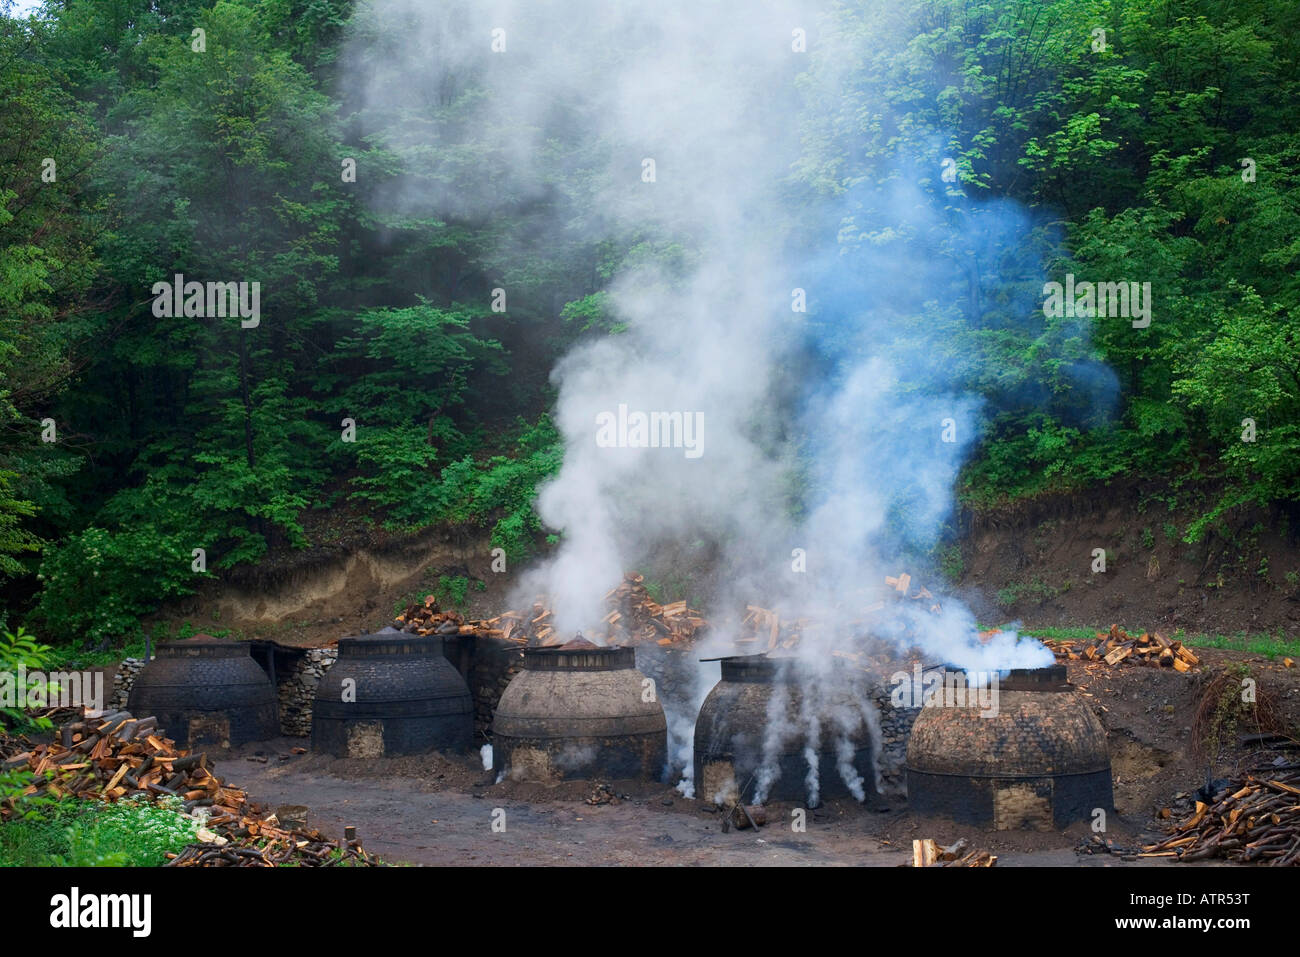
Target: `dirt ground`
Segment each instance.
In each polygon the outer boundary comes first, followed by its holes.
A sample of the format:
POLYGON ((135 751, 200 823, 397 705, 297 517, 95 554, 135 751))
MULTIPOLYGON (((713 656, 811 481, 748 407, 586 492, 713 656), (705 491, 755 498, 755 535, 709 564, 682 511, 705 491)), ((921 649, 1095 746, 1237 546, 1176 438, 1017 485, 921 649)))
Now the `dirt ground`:
MULTIPOLYGON (((864 806, 851 801, 830 802, 807 813, 805 832, 792 829, 794 805, 769 805, 769 823, 758 830, 723 830, 720 812, 665 785, 606 781, 620 800, 609 805, 588 805, 596 782, 572 782, 552 787, 493 781, 477 754, 451 757, 436 754, 392 759, 348 760, 291 752, 306 740, 283 738, 215 755, 219 774, 273 810, 281 804, 307 805, 311 824, 332 835, 356 825, 367 849, 392 862, 426 865, 759 865, 904 866, 911 862, 911 840, 927 836, 947 845, 961 838, 999 855, 998 866, 1175 866, 1164 860, 1127 860, 1121 856, 1160 834, 1160 809, 1187 806, 1205 779, 1205 765, 1190 750, 1193 717, 1208 677, 1226 665, 1248 664, 1260 687, 1275 698, 1293 729, 1300 728, 1300 669, 1229 651, 1204 652, 1204 671, 1185 674, 1159 668, 1070 662, 1070 678, 1107 727, 1113 762, 1116 804, 1105 835, 1117 853, 1085 853, 1093 834, 1085 823, 1060 832, 986 832, 912 814, 903 799, 878 800, 864 806)), ((1238 747, 1234 734, 1215 761, 1214 776, 1229 776, 1235 769, 1297 753, 1238 747)))
MULTIPOLYGON (((218 758, 219 773, 236 780, 256 800, 273 808, 286 803, 310 807, 310 825, 333 835, 354 824, 368 850, 389 861, 422 865, 753 866, 903 866, 911 863, 911 839, 928 835, 947 841, 942 824, 915 820, 899 800, 863 807, 851 801, 835 801, 806 813, 806 831, 792 829, 794 805, 769 804, 766 827, 722 832, 722 814, 705 803, 687 799, 668 786, 625 781, 608 782, 620 801, 598 807, 584 803, 594 790, 593 781, 549 787, 490 783, 472 757, 459 761, 429 755, 418 770, 408 758, 356 762, 287 755, 293 741, 286 739, 259 747, 266 764, 243 751, 218 758)), ((1124 863, 1111 856, 1076 857, 1072 848, 1085 837, 1085 827, 1061 835, 963 835, 999 853, 999 865, 1072 864, 1103 866, 1124 863)))

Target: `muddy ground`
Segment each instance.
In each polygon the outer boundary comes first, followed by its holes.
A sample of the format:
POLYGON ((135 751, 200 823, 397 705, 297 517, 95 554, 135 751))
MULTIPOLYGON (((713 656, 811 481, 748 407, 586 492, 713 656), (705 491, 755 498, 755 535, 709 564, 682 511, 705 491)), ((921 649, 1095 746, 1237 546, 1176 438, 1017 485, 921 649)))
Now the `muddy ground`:
MULTIPOLYGON (((346 825, 356 825, 367 849, 392 862, 428 865, 794 865, 901 866, 911 863, 911 840, 927 836, 947 845, 961 838, 999 855, 998 865, 1175 866, 1164 860, 1126 860, 1112 853, 1078 853, 1093 837, 1087 824, 1048 833, 987 832, 910 814, 904 799, 830 802, 807 813, 805 832, 792 829, 794 805, 769 805, 769 823, 758 830, 722 830, 722 814, 704 803, 685 798, 669 785, 606 781, 620 800, 600 807, 584 803, 594 790, 592 781, 550 786, 493 781, 477 754, 453 757, 439 755, 371 760, 345 760, 291 751, 306 744, 305 739, 283 738, 217 755, 218 773, 272 809, 283 804, 308 806, 311 825, 335 835, 346 825), (504 815, 504 830, 492 828, 504 815)), ((1121 853, 1160 834, 1160 810, 1188 805, 1205 779, 1205 763, 1190 748, 1194 714, 1210 676, 1226 666, 1248 665, 1262 690, 1275 699, 1293 730, 1300 727, 1300 669, 1233 652, 1206 651, 1203 671, 1184 674, 1160 668, 1070 662, 1070 678, 1109 730, 1116 803, 1105 835, 1121 853)), ((1229 737, 1213 764, 1216 776, 1298 752, 1237 746, 1237 734, 1253 730, 1242 725, 1229 737)))

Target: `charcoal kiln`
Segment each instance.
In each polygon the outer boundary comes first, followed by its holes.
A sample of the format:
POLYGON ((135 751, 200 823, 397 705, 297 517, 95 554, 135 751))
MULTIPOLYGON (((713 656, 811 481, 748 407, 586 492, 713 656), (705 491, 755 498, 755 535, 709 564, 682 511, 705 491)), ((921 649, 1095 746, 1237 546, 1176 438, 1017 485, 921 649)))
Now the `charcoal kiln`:
POLYGON ((230 747, 271 738, 280 734, 276 693, 266 672, 252 659, 249 644, 200 634, 187 639, 159 644, 156 656, 146 664, 131 687, 127 709, 137 715, 154 715, 181 749, 207 745, 230 747))
POLYGON ((312 749, 340 757, 363 758, 425 753, 433 750, 466 751, 472 745, 474 708, 467 682, 445 656, 443 637, 409 635, 390 627, 375 633, 341 639, 338 644, 338 658, 319 682, 313 707, 312 749))
POLYGON ((1044 830, 1060 828, 1076 821, 1091 820, 1095 809, 1111 810, 1113 796, 1110 760, 1105 730, 1086 702, 1068 684, 1065 666, 1057 665, 1045 668, 1012 670, 998 681, 995 711, 966 701, 968 706, 933 705, 922 708, 912 727, 906 759, 909 805, 918 813, 943 815, 961 823, 1001 830, 1019 829, 1044 830))
POLYGON ((863 801, 875 793, 873 728, 879 724, 869 719, 872 706, 859 694, 845 671, 818 675, 797 659, 755 655, 721 658, 721 679, 707 695, 696 721, 694 743, 694 778, 697 798, 724 804, 737 799, 791 801, 815 806, 821 798, 851 796, 863 801))
POLYGON ((580 639, 559 647, 532 647, 524 649, 523 669, 513 678, 499 700, 493 722, 494 768, 511 779, 544 782, 581 778, 657 780, 665 771, 667 744, 666 718, 653 685, 637 668, 633 648, 594 645, 580 639))

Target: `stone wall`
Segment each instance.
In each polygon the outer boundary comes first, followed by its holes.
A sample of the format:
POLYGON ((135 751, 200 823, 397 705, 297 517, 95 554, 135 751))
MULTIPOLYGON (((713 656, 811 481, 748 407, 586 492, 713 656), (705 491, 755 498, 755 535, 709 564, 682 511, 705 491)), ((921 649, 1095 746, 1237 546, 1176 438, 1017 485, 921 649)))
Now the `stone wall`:
POLYGON ((127 658, 120 664, 114 677, 113 693, 108 704, 109 708, 114 709, 125 710, 130 690, 145 663, 144 658, 127 658))
POLYGON ((293 668, 282 675, 277 675, 281 730, 284 735, 304 737, 310 735, 313 705, 318 685, 325 673, 337 658, 337 650, 333 648, 312 648, 297 659, 293 668))
MULTIPOLYGON (((522 669, 523 655, 519 645, 502 639, 490 637, 473 638, 474 645, 465 677, 473 697, 475 712, 475 728, 474 741, 476 747, 489 742, 493 716, 500 697, 512 678, 522 669)), ((448 656, 455 664, 458 660, 451 650, 452 643, 448 641, 448 656)))
POLYGON ((905 763, 908 738, 920 709, 895 707, 890 699, 894 686, 887 683, 874 685, 869 693, 880 715, 880 731, 881 745, 880 752, 876 757, 880 778, 879 790, 883 797, 906 797, 906 778, 905 763))

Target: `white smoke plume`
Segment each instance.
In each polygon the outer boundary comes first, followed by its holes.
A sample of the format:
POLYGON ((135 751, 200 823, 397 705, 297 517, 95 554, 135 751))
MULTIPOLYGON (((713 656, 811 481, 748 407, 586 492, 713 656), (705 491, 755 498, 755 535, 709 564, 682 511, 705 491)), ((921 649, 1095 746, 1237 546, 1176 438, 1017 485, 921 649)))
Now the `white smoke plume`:
MULTIPOLYGON (((563 469, 539 494, 539 513, 562 537, 556 553, 521 583, 513 603, 524 607, 538 592, 550 595, 558 632, 594 631, 620 575, 686 542, 705 541, 716 547, 725 582, 710 608, 719 649, 732 637, 729 613, 755 600, 789 617, 814 616, 827 626, 805 638, 799 653, 824 659, 870 597, 864 587, 896 572, 900 548, 923 555, 952 511, 955 478, 978 433, 980 402, 949 387, 942 329, 913 319, 939 266, 890 238, 947 231, 939 206, 908 170, 895 170, 896 186, 860 210, 847 204, 843 189, 815 192, 797 182, 804 137, 835 123, 856 53, 836 28, 845 8, 831 0, 754 0, 719 4, 666 0, 646 5, 587 0, 497 2, 370 0, 358 12, 346 62, 367 134, 403 157, 413 172, 374 192, 371 201, 387 213, 481 220, 495 216, 541 216, 494 250, 505 276, 540 251, 612 240, 637 247, 608 285, 608 310, 624 331, 592 338, 572 350, 551 373, 559 392, 554 415, 565 442, 563 469), (691 447, 613 447, 599 441, 600 424, 625 413, 674 413, 701 426, 691 447), (808 314, 791 311, 796 287, 810 299, 808 314), (807 572, 790 571, 793 548, 806 552, 807 572), (938 441, 943 421, 951 421, 957 441, 938 441), (821 223, 820 239, 807 246, 808 223, 821 223)), ((980 669, 1039 666, 1051 660, 1041 645, 1006 634, 981 644, 972 613, 948 598, 941 614, 900 604, 899 643, 919 644, 927 659, 980 669)), ((856 794, 864 785, 846 757, 854 730, 879 721, 856 711, 830 715, 840 774, 856 794)), ((875 27, 871 43, 906 43, 890 0, 847 5, 875 27)), ((689 768, 687 716, 674 716, 673 763, 689 768)), ((794 732, 778 707, 765 738, 772 747, 794 732)), ((1021 221, 1008 205, 998 241, 1014 244, 1021 221)), ((776 765, 766 760, 756 782, 759 799, 771 787, 776 765)), ((935 179, 941 154, 915 158, 935 179)), ((812 733, 827 716, 809 714, 802 731, 812 733)))
POLYGON ((822 718, 828 711, 822 704, 818 688, 810 687, 805 683, 799 703, 798 726, 802 733, 803 755, 807 768, 805 776, 805 787, 808 805, 816 808, 821 802, 820 764, 821 760, 820 750, 822 733, 822 718))
MULTIPOLYGON (((774 682, 773 690, 767 702, 766 723, 763 734, 762 760, 754 776, 753 803, 764 804, 772 787, 779 779, 781 771, 779 761, 787 743, 797 735, 798 727, 790 722, 791 706, 791 694, 785 681, 774 682)), ((742 791, 737 796, 737 800, 745 800, 744 790, 748 782, 737 780, 735 785, 742 791)))

